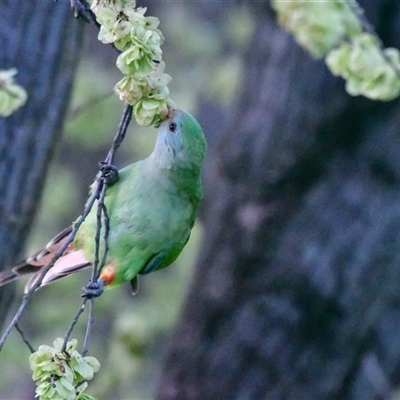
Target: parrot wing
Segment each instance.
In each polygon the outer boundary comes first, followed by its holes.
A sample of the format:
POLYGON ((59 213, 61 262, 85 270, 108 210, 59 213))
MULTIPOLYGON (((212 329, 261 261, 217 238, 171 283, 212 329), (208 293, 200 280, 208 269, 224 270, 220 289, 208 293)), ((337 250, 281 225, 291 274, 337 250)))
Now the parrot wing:
MULTIPOLYGON (((35 285, 40 276, 42 268, 47 265, 66 242, 73 228, 69 226, 53 238, 46 246, 46 247, 20 263, 10 270, 4 271, 0 273, 0 286, 8 283, 24 275, 34 273, 32 277, 25 286, 25 294, 35 285)), ((91 265, 86 259, 82 250, 76 249, 71 245, 69 245, 62 256, 56 261, 54 265, 47 273, 43 279, 41 287, 60 278, 88 267, 91 265)))
MULTIPOLYGON (((91 266, 91 263, 87 261, 82 250, 74 250, 67 253, 62 256, 57 260, 52 268, 47 272, 42 281, 40 287, 44 286, 61 278, 69 275, 91 266)), ((35 284, 40 277, 41 273, 41 268, 39 271, 34 274, 28 282, 25 287, 25 293, 27 293, 35 284)), ((48 264, 44 264, 43 267, 46 265, 48 264)))
MULTIPOLYGON (((41 267, 49 263, 56 252, 64 245, 70 234, 72 230, 72 227, 68 227, 54 237, 43 249, 31 256, 25 261, 18 265, 12 269, 21 273, 24 267, 41 267)), ((27 271, 27 273, 33 272, 36 270, 30 270, 32 271, 27 271)))

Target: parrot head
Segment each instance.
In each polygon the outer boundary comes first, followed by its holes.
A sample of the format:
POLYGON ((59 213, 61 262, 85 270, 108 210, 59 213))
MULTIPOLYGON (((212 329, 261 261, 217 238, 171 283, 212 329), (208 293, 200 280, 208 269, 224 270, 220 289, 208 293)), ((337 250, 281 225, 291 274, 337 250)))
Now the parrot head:
POLYGON ((189 113, 179 110, 172 110, 169 114, 169 118, 162 123, 159 128, 157 140, 155 148, 155 152, 166 168, 170 168, 175 167, 187 169, 200 170, 202 164, 205 156, 206 144, 205 138, 202 130, 196 119, 189 113))

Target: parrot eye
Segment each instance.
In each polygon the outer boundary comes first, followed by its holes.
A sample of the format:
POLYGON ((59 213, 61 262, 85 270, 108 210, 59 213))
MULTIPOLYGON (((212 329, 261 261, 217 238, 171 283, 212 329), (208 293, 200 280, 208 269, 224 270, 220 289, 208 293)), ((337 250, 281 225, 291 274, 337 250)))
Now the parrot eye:
POLYGON ((177 127, 177 124, 174 122, 173 122, 169 125, 169 129, 171 132, 175 132, 177 127))

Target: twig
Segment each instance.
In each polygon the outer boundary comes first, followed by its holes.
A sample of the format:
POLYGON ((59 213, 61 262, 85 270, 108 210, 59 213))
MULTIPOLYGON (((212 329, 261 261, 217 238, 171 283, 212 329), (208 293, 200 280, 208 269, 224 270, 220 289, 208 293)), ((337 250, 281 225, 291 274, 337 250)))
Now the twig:
POLYGON ((360 6, 356 0, 349 0, 348 3, 352 11, 360 20, 364 31, 372 35, 377 42, 379 47, 380 52, 382 56, 385 60, 391 67, 399 79, 400 77, 400 69, 386 53, 385 53, 383 44, 380 38, 377 34, 374 28, 370 23, 366 17, 364 11, 360 6))
POLYGON ((97 219, 97 226, 95 238, 96 247, 95 248, 95 255, 93 267, 92 272, 92 276, 91 281, 96 282, 100 276, 102 270, 106 263, 107 256, 109 248, 108 242, 109 226, 110 226, 108 213, 104 200, 106 192, 107 187, 107 183, 104 183, 100 197, 98 200, 97 219), (104 236, 103 234, 104 249, 102 258, 100 263, 100 246, 101 240, 100 235, 103 224, 104 224, 104 236))
MULTIPOLYGON (((71 8, 76 19, 81 18, 87 23, 90 23, 90 20, 92 20, 96 27, 99 29, 101 28, 101 24, 98 22, 95 14, 92 10, 90 4, 85 0, 70 0, 71 6, 71 8)), ((116 48, 114 43, 110 43, 110 44, 118 53, 122 53, 121 52, 120 50, 116 48)))
POLYGON ((95 238, 95 248, 94 261, 92 271, 92 277, 91 281, 96 283, 97 279, 97 272, 99 265, 100 249, 101 239, 102 219, 103 207, 105 207, 104 202, 107 187, 107 183, 103 182, 102 190, 98 200, 97 212, 96 216, 97 218, 95 238))
POLYGON ((104 241, 104 250, 103 257, 100 264, 99 269, 99 270, 96 276, 98 278, 102 270, 106 263, 107 256, 109 248, 108 236, 110 231, 110 221, 108 212, 106 207, 103 204, 103 208, 104 222, 103 220, 104 226, 104 237, 103 235, 104 241))
POLYGON ((29 300, 29 295, 25 294, 22 301, 20 306, 16 313, 11 322, 8 326, 2 337, 0 341, 0 350, 1 350, 5 342, 11 331, 16 325, 25 307, 29 300))
POLYGON ((66 349, 69 338, 72 332, 78 321, 80 316, 84 311, 86 303, 88 299, 89 298, 84 298, 83 302, 78 312, 72 322, 66 334, 65 335, 63 345, 61 349, 61 352, 64 353, 66 352, 66 349))
POLYGON ((26 345, 27 345, 31 352, 32 353, 36 352, 35 351, 35 350, 28 340, 27 340, 23 331, 20 327, 18 323, 16 323, 15 327, 18 332, 19 332, 21 337, 26 345))
MULTIPOLYGON (((101 175, 97 181, 96 191, 93 195, 97 194, 98 201, 96 234, 95 237, 95 251, 91 282, 97 282, 102 269, 105 265, 108 251, 109 217, 104 201, 107 188, 107 182, 101 175), (104 250, 102 259, 99 266, 100 238, 102 223, 102 216, 104 213, 104 250), (99 193, 101 187, 101 193, 99 193)), ((123 113, 120 123, 113 141, 113 145, 108 154, 105 160, 102 164, 104 169, 104 165, 111 166, 116 152, 124 138, 132 116, 132 106, 127 105, 123 113)), ((83 348, 83 353, 87 353, 89 340, 94 319, 94 299, 90 298, 90 305, 87 326, 83 348)), ((73 321, 65 337, 63 345, 63 349, 65 349, 70 336, 82 312, 86 302, 89 298, 85 297, 79 312, 73 321)))
MULTIPOLYGON (((95 238, 95 251, 91 282, 97 282, 102 269, 105 265, 108 251, 108 244, 109 222, 108 212, 104 203, 107 187, 107 181, 101 176, 97 182, 95 194, 98 200, 97 217, 97 222, 95 238), (104 212, 104 219, 105 231, 103 236, 105 245, 102 260, 99 267, 100 238, 102 223, 102 215, 104 212)), ((108 154, 105 160, 102 164, 102 169, 105 166, 111 166, 116 152, 124 138, 132 116, 133 107, 128 105, 125 108, 113 142, 113 145, 108 154)), ((87 326, 82 353, 86 354, 88 350, 88 344, 94 319, 94 298, 85 297, 81 307, 77 315, 73 321, 64 339, 63 347, 64 351, 70 336, 81 314, 88 299, 90 299, 90 307, 87 326)), ((74 8, 74 2, 83 5, 83 9, 88 12, 95 25, 100 29, 100 25, 97 21, 95 15, 91 9, 87 7, 88 3, 84 0, 71 0, 71 4, 76 17, 80 16, 85 19, 85 14, 77 15, 75 10, 80 7, 74 8)), ((112 43, 112 46, 119 54, 120 52, 112 43)))
POLYGON ((115 155, 115 154, 125 137, 126 132, 132 117, 133 107, 129 105, 127 105, 124 110, 116 135, 115 134, 113 145, 106 158, 105 161, 108 165, 112 165, 115 155))
POLYGON ((91 9, 90 4, 85 0, 70 0, 71 6, 71 8, 76 19, 81 18, 87 23, 90 23, 90 20, 92 20, 96 26, 96 27, 100 28, 100 24, 98 23, 95 15, 91 9))
POLYGON ((89 346, 89 342, 91 334, 91 332, 94 320, 94 298, 90 298, 90 306, 88 319, 85 336, 82 351, 82 356, 84 356, 87 354, 89 346))

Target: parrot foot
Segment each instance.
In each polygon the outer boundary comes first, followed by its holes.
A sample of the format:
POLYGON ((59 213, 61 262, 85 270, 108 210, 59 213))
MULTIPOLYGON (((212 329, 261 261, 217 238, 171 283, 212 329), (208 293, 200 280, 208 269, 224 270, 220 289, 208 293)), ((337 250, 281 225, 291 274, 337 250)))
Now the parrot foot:
POLYGON ((114 166, 101 161, 100 165, 101 177, 106 184, 110 185, 116 183, 119 179, 119 173, 118 169, 114 166))
POLYGON ((91 15, 92 13, 90 6, 90 4, 85 0, 70 0, 71 6, 71 8, 75 17, 75 18, 79 19, 79 18, 83 19, 86 23, 89 23, 93 16, 91 15))
POLYGON ((82 297, 85 297, 89 299, 98 297, 103 293, 104 289, 104 283, 105 285, 104 279, 100 278, 95 282, 90 281, 87 285, 82 288, 83 292, 82 297))

